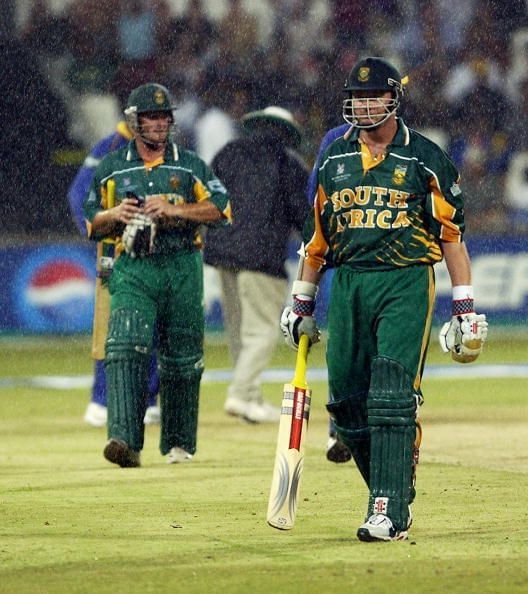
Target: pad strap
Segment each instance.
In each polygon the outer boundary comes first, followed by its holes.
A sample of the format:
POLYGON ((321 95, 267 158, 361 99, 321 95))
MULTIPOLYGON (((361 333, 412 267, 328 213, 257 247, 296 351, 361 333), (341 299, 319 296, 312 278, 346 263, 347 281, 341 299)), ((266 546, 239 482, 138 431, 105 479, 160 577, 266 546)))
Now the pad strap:
POLYGON ((303 295, 311 299, 315 299, 317 294, 318 288, 315 284, 307 281, 295 280, 292 286, 292 295, 303 295))

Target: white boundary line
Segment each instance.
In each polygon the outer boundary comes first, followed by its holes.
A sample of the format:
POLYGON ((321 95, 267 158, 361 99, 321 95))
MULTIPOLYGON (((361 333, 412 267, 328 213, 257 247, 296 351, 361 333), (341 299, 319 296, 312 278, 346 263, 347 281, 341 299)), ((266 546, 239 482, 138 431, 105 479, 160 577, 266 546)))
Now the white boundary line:
MULTIPOLYGON (((431 380, 461 379, 468 380, 490 378, 502 379, 515 378, 528 378, 528 364, 503 364, 463 366, 451 365, 434 365, 426 366, 424 376, 426 380, 431 380)), ((0 378, 0 389, 5 388, 23 387, 32 388, 61 390, 82 389, 91 388, 93 380, 92 375, 64 376, 51 376, 11 377, 0 378)), ((261 381, 269 383, 283 383, 291 381, 293 370, 289 368, 271 368, 263 372, 261 381)), ((227 383, 232 379, 232 369, 211 369, 205 371, 203 377, 203 383, 209 384, 222 382, 227 383)), ((327 381, 327 368, 310 368, 307 375, 309 381, 327 381)))

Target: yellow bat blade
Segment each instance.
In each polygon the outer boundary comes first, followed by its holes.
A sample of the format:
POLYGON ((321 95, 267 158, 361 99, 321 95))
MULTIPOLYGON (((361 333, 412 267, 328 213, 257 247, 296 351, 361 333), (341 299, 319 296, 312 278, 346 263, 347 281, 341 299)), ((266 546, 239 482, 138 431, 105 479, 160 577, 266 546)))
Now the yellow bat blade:
POLYGON ((305 439, 309 419, 311 396, 306 380, 306 369, 309 341, 307 336, 303 335, 300 339, 293 382, 284 386, 283 399, 282 403, 274 468, 267 513, 267 521, 270 526, 283 530, 290 530, 294 525, 297 509, 304 461, 305 439))
POLYGON ((92 342, 92 358, 96 360, 103 360, 105 357, 105 344, 109 320, 110 302, 110 297, 108 287, 103 285, 101 277, 96 279, 93 327, 92 342))
MULTIPOLYGON (((96 281, 92 341, 92 358, 96 360, 103 360, 105 357, 105 345, 107 334, 109 318, 110 302, 110 297, 108 287, 108 283, 103 280, 102 268, 101 264, 103 256, 108 257, 107 250, 111 251, 109 257, 114 258, 115 239, 107 238, 98 243, 97 250, 97 277, 96 281)), ((109 179, 107 183, 104 201, 105 208, 108 209, 115 207, 115 193, 116 187, 115 180, 109 179)))

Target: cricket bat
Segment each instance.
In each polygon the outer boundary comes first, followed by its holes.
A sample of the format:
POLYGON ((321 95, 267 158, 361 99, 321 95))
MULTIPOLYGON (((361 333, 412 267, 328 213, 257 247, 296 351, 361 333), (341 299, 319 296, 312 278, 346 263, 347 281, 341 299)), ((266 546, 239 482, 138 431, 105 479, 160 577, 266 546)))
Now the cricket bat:
POLYGON ((267 521, 270 526, 282 530, 289 530, 294 526, 299 496, 304 460, 304 450, 310 410, 311 392, 308 388, 306 377, 307 356, 309 344, 309 337, 303 334, 300 338, 293 381, 284 385, 283 397, 278 435, 275 461, 267 514, 267 521))
MULTIPOLYGON (((108 329, 110 305, 110 297, 108 287, 108 276, 110 271, 105 268, 105 261, 111 269, 110 261, 113 262, 115 245, 115 239, 105 239, 97 244, 97 265, 93 327, 92 338, 92 357, 97 360, 102 360, 105 356, 105 343, 108 329)), ((107 181, 106 192, 106 199, 104 205, 105 209, 109 209, 115 207, 115 180, 111 179, 107 181)))

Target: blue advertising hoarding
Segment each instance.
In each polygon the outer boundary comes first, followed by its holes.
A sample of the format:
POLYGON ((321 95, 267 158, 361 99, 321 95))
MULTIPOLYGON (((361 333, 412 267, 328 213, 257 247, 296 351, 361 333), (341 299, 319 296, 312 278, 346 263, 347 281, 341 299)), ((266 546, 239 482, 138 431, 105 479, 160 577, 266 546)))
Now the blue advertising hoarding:
POLYGON ((2 283, 0 294, 0 331, 4 332, 13 331, 27 333, 76 333, 90 331, 92 322, 95 275, 95 254, 90 245, 64 244, 41 245, 9 247, 0 250, 0 276, 2 283))
MULTIPOLYGON (((93 245, 86 243, 31 245, 0 248, 0 276, 2 283, 0 294, 0 333, 55 334, 90 333, 92 324, 95 274, 95 254, 93 245)), ((467 245, 471 255, 477 309, 487 314, 491 323, 506 323, 526 325, 528 318, 528 240, 524 238, 496 238, 470 238, 467 245)), ((205 301, 207 330, 222 329, 222 315, 218 277, 214 269, 205 266, 205 301)), ((445 263, 435 266, 437 286, 435 322, 445 321, 450 318, 451 287, 445 263)), ((324 327, 332 273, 330 270, 323 278, 319 295, 316 313, 319 323, 324 327)), ((287 267, 291 282, 295 276, 297 267, 296 247, 292 242, 287 267)))

